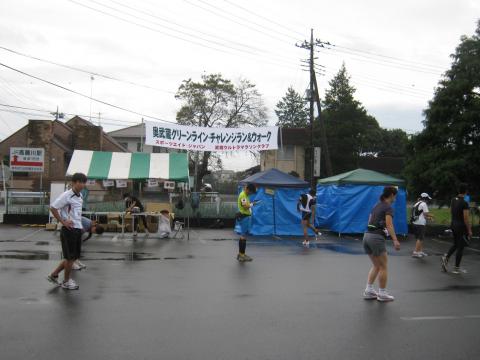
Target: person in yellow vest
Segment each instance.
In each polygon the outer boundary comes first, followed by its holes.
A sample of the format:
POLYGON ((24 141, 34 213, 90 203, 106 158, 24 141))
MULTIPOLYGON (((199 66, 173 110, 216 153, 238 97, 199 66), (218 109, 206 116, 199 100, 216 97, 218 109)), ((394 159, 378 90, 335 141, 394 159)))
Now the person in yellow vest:
POLYGON ((250 202, 249 195, 256 193, 256 187, 252 184, 248 184, 239 195, 237 200, 238 212, 236 216, 237 220, 237 224, 240 230, 239 248, 239 252, 236 259, 240 262, 252 261, 252 258, 245 254, 246 248, 246 237, 248 234, 251 226, 252 206, 257 202, 250 202))

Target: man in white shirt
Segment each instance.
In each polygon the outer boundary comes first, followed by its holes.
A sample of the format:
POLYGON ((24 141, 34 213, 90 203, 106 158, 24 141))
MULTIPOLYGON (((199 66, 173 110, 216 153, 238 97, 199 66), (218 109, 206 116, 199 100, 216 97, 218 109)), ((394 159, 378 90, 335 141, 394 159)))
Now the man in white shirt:
POLYGON ((415 249, 412 254, 412 257, 417 258, 422 258, 428 256, 423 250, 423 243, 427 221, 432 219, 433 217, 429 212, 427 202, 432 198, 426 193, 422 193, 412 209, 412 217, 411 217, 414 235, 415 235, 416 241, 415 249))
POLYGON ((71 290, 75 290, 79 288, 75 281, 70 277, 73 264, 80 256, 82 239, 82 213, 83 199, 81 192, 85 187, 87 180, 86 174, 76 173, 72 177, 72 188, 66 191, 57 198, 53 203, 50 210, 55 218, 63 225, 60 234, 62 249, 64 259, 57 267, 47 278, 51 282, 57 285, 61 285, 63 289, 71 290), (58 280, 59 273, 64 270, 64 281, 60 284, 58 280))

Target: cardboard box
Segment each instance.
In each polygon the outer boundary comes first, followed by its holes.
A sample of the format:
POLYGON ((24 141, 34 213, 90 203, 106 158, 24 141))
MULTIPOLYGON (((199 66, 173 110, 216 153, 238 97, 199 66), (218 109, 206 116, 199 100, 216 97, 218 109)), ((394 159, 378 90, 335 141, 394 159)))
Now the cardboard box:
POLYGON ((169 203, 146 203, 146 207, 145 208, 146 212, 159 213, 163 210, 168 210, 166 211, 172 212, 172 205, 169 203))
POLYGON ((57 228, 57 224, 55 223, 48 223, 45 225, 45 229, 48 231, 55 231, 57 228))

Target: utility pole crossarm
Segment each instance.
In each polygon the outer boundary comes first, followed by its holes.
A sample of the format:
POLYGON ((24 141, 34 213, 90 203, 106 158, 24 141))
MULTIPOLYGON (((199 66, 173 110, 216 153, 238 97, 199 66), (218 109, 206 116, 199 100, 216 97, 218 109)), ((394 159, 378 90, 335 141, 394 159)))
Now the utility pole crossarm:
POLYGON ((310 41, 305 40, 301 43, 297 43, 296 46, 303 49, 309 50, 309 59, 301 61, 308 64, 310 74, 309 95, 309 109, 310 131, 310 147, 311 151, 310 162, 311 184, 313 188, 315 186, 314 171, 314 123, 315 119, 314 108, 316 102, 320 127, 322 151, 325 161, 325 170, 327 176, 332 176, 333 174, 329 151, 328 148, 325 125, 321 116, 321 106, 318 85, 315 72, 316 67, 320 67, 319 71, 322 72, 325 66, 315 64, 315 59, 318 59, 314 56, 315 48, 318 47, 324 47, 331 46, 330 42, 325 42, 318 39, 314 39, 313 32, 311 28, 310 41))

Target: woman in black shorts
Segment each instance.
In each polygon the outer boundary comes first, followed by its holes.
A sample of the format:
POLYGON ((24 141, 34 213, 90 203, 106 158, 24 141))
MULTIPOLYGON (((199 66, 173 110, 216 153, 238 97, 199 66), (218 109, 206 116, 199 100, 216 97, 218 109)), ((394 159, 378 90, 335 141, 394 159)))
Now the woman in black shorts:
POLYGON ((393 241, 396 250, 400 250, 400 244, 396 236, 393 224, 393 209, 391 205, 395 200, 398 191, 396 187, 388 186, 384 188, 379 202, 375 205, 370 214, 367 231, 364 235, 363 244, 365 251, 368 255, 372 263, 372 267, 369 272, 366 288, 364 292, 364 299, 376 299, 383 302, 388 301, 393 301, 394 297, 387 292, 386 287, 388 274, 387 265, 386 237, 390 235, 393 241), (378 275, 379 281, 379 290, 378 292, 372 287, 378 275))

